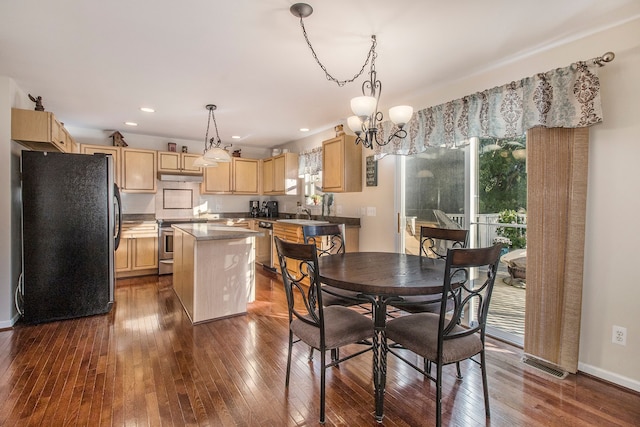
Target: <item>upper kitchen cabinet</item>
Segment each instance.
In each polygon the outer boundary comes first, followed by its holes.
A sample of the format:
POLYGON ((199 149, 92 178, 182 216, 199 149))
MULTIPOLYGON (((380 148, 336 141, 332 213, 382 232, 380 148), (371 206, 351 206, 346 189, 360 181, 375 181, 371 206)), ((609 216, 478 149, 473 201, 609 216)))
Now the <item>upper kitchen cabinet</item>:
POLYGON ((349 135, 342 135, 322 142, 322 161, 323 165, 322 174, 322 179, 323 183, 322 188, 323 192, 362 192, 362 145, 355 145, 355 136, 349 135))
POLYGON ((215 167, 208 167, 204 168, 203 179, 200 190, 201 194, 232 194, 232 185, 231 170, 232 162, 221 162, 215 167))
POLYGON ((83 154, 91 154, 98 153, 111 154, 114 159, 116 182, 122 192, 137 193, 156 193, 157 189, 156 183, 157 167, 157 152, 153 150, 136 149, 112 146, 82 144, 80 151, 83 154))
POLYGON ((157 190, 157 183, 156 179, 157 171, 157 152, 154 150, 149 150, 126 148, 121 148, 121 155, 122 185, 121 191, 125 192, 136 193, 155 193, 157 190))
POLYGON ((44 111, 40 111, 12 108, 11 139, 33 150, 42 151, 77 152, 77 147, 73 139, 61 123, 57 121, 53 113, 44 111))
POLYGON ((237 158, 233 157, 233 190, 234 194, 243 194, 254 195, 260 193, 259 169, 260 161, 256 159, 237 158))
POLYGON ((198 154, 171 152, 158 152, 158 172, 163 173, 183 174, 194 175, 202 175, 202 168, 193 165, 195 161, 199 156, 198 154))
POLYGON ((241 194, 254 195, 259 194, 259 167, 260 161, 256 159, 233 157, 232 162, 228 163, 220 162, 217 167, 212 167, 204 168, 204 175, 201 190, 201 194, 241 194))
POLYGON ((80 154, 86 154, 91 155, 97 153, 110 154, 113 158, 113 163, 115 167, 115 183, 120 187, 122 187, 121 182, 121 165, 120 161, 121 153, 121 148, 116 146, 96 145, 82 144, 80 150, 80 154))
POLYGON ((282 153, 284 154, 262 160, 263 172, 263 194, 268 195, 297 195, 298 171, 298 154, 294 153, 282 153))

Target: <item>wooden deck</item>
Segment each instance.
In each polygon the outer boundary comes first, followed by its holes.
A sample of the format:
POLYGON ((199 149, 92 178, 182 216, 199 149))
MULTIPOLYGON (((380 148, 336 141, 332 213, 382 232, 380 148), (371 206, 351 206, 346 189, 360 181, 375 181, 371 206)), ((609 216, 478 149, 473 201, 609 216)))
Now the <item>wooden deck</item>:
MULTIPOLYGON (((11 330, 0 331, 0 426, 184 426, 305 426, 318 424, 319 382, 318 355, 312 363, 307 360, 308 349, 301 345, 294 347, 291 387, 287 390, 284 386, 287 350, 287 325, 286 304, 281 282, 267 274, 258 273, 256 301, 247 315, 192 326, 171 288, 171 275, 120 280, 116 289, 116 306, 110 314, 33 326, 18 326, 11 330)), ((444 424, 454 426, 640 426, 640 395, 580 374, 560 380, 523 364, 521 350, 491 339, 488 344, 488 367, 492 419, 485 420, 479 368, 473 364, 463 364, 463 381, 456 381, 454 367, 445 367, 444 395, 444 424)), ((371 358, 366 354, 327 371, 327 426, 375 426, 371 358)), ((434 424, 435 385, 390 356, 385 407, 384 426, 429 426, 434 424)), ((342 349, 346 355, 352 347, 342 349)))

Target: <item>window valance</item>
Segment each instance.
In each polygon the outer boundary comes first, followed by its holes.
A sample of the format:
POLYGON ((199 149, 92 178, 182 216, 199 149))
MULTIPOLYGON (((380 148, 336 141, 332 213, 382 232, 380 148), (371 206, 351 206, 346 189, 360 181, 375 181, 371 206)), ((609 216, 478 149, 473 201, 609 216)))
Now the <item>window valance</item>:
MULTIPOLYGON (((442 146, 452 147, 470 137, 486 137, 507 138, 522 135, 529 129, 537 126, 567 128, 587 127, 602 121, 600 86, 597 70, 602 64, 602 57, 579 62, 566 67, 542 73, 439 105, 417 111, 405 127, 409 135, 404 139, 395 139, 386 146, 377 146, 374 151, 379 158, 387 154, 413 154, 424 151, 427 147, 442 146)), ((384 121, 379 128, 381 140, 385 140, 397 130, 391 121, 384 121)))
POLYGON ((316 175, 322 171, 322 147, 317 147, 310 150, 304 151, 299 154, 299 176, 304 176, 305 174, 312 175, 316 175))

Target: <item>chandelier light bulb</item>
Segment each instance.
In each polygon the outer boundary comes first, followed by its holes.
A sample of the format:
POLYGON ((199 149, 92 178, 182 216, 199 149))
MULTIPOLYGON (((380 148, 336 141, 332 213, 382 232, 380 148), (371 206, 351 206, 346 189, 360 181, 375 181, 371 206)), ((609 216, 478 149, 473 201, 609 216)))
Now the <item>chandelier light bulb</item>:
POLYGON ((348 126, 355 134, 359 136, 362 131, 362 123, 361 119, 357 116, 353 115, 355 116, 352 116, 348 117, 347 122, 348 126))
POLYGON ((389 109, 389 117, 392 122, 401 128, 410 120, 413 114, 413 107, 404 105, 402 106, 396 106, 389 109))
POLYGON ((375 97, 369 96, 360 96, 351 99, 351 109, 355 115, 361 117, 362 121, 366 117, 371 116, 376 111, 376 107, 377 101, 375 97))

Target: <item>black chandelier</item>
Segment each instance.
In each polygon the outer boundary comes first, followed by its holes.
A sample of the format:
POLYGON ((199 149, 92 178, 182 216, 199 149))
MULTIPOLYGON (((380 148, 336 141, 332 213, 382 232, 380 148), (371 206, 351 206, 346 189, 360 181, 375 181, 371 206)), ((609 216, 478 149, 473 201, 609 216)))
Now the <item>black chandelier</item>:
POLYGON ((377 40, 375 35, 371 36, 372 44, 366 59, 360 71, 351 79, 339 80, 332 76, 318 58, 308 38, 304 24, 303 19, 311 15, 313 8, 305 3, 297 3, 290 7, 290 11, 294 16, 299 17, 304 37, 317 63, 325 73, 327 79, 341 86, 354 81, 364 72, 366 65, 370 62, 369 80, 365 81, 362 86, 363 96, 356 97, 351 100, 351 108, 354 115, 347 119, 348 126, 356 135, 356 144, 361 143, 368 148, 373 148, 374 143, 380 146, 386 145, 396 138, 404 139, 408 134, 403 128, 413 115, 413 108, 409 106, 397 106, 389 109, 389 118, 398 128, 387 140, 379 140, 378 131, 384 116, 378 109, 379 100, 381 91, 381 82, 377 78, 375 66, 377 40))

